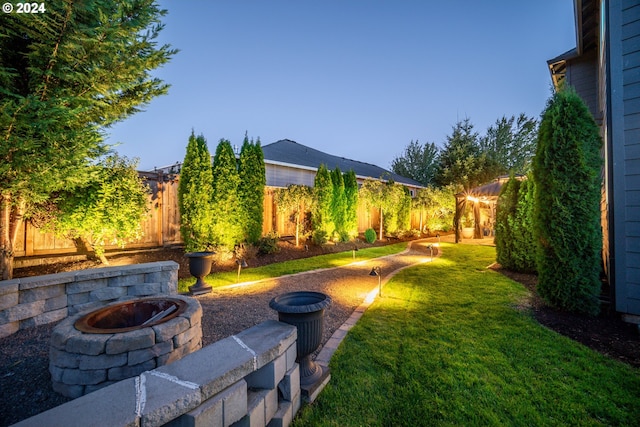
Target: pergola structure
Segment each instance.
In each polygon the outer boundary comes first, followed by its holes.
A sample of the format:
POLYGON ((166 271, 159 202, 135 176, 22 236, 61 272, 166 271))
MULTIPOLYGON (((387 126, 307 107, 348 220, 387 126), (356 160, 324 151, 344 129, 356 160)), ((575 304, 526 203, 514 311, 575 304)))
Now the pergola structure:
MULTIPOLYGON (((498 199, 503 185, 510 179, 510 175, 502 175, 490 182, 481 186, 465 191, 456 194, 456 208, 454 218, 455 240, 456 244, 460 241, 461 221, 461 216, 467 208, 467 203, 472 203, 473 207, 474 226, 473 239, 479 239, 485 236, 492 235, 495 219, 495 211, 498 199), (486 211, 485 215, 482 214, 482 210, 486 211)), ((516 179, 520 180, 525 179, 524 175, 516 175, 516 179)))

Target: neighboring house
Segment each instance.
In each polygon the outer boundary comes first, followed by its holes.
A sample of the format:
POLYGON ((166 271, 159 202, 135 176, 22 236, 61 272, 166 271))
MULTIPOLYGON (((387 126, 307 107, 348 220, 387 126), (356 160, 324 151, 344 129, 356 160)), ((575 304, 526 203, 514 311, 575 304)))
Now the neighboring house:
POLYGON ((603 152, 604 163, 602 200, 603 262, 609 286, 609 294, 613 306, 627 321, 640 324, 640 3, 636 0, 574 0, 577 47, 548 61, 552 80, 556 89, 563 84, 571 85, 585 101, 599 125, 604 143, 603 152))
POLYGON ((413 197, 417 195, 417 191, 425 186, 415 180, 401 176, 378 166, 328 154, 287 139, 262 146, 266 170, 266 182, 268 187, 285 187, 290 184, 299 184, 313 186, 316 173, 320 165, 324 164, 330 171, 338 167, 343 173, 353 170, 360 185, 367 178, 379 179, 385 181, 392 180, 407 187, 413 197))

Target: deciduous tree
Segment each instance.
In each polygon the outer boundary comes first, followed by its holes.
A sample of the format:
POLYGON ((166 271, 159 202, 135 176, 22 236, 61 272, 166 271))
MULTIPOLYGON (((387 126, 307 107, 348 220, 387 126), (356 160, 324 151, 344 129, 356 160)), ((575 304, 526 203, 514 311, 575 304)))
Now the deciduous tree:
POLYGON ((415 142, 412 140, 401 155, 392 160, 391 167, 392 171, 402 176, 413 179, 426 186, 434 183, 434 180, 437 169, 437 163, 438 147, 433 143, 420 144, 417 140, 415 142))

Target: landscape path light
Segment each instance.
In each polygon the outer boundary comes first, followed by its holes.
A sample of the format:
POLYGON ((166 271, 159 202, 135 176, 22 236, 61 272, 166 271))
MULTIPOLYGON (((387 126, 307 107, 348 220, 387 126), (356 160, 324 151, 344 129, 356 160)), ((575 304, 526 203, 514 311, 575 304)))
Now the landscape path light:
POLYGON ((242 258, 236 260, 236 264, 238 265, 237 276, 237 282, 239 282, 240 274, 242 268, 244 268, 248 267, 248 265, 245 260, 246 259, 242 258))
POLYGON ((379 290, 378 295, 381 296, 381 268, 378 266, 374 266, 370 272, 369 275, 372 276, 378 276, 379 288, 379 290))

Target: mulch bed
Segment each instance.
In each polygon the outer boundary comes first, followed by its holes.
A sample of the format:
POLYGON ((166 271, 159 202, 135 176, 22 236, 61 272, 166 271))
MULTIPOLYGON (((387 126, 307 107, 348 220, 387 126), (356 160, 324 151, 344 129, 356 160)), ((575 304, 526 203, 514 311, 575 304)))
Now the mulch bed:
MULTIPOLYGON (((345 277, 344 270, 328 271, 279 280, 276 288, 274 279, 254 285, 216 291, 199 299, 207 320, 203 322, 203 346, 228 336, 235 334, 264 320, 277 318, 277 314, 268 307, 268 301, 275 295, 294 290, 317 290, 332 295, 333 304, 326 312, 323 344, 348 317, 375 285, 365 273, 372 265, 363 265, 360 271, 354 271, 351 276, 345 277)), ((9 425, 70 400, 52 391, 48 369, 49 338, 55 324, 24 330, 0 340, 0 427, 9 425)), ((612 314, 593 318, 561 312, 545 305, 535 294, 536 276, 513 273, 494 266, 496 270, 521 283, 533 292, 528 307, 541 324, 608 356, 640 368, 640 339, 637 326, 625 323, 612 314)), ((159 250, 122 254, 110 257, 113 265, 172 259, 180 264, 180 277, 189 277, 184 251, 178 247, 159 250)), ((351 249, 353 244, 320 247, 296 248, 289 243, 282 242, 280 252, 267 256, 250 258, 249 265, 256 266, 325 253, 351 249)), ((95 267, 91 260, 64 265, 44 266, 16 270, 16 277, 95 267)), ((219 271, 236 269, 235 263, 218 261, 214 268, 219 271)), ((383 267, 383 271, 390 271, 401 266, 390 259, 383 267)), ((381 246, 389 242, 377 242, 381 246)))

